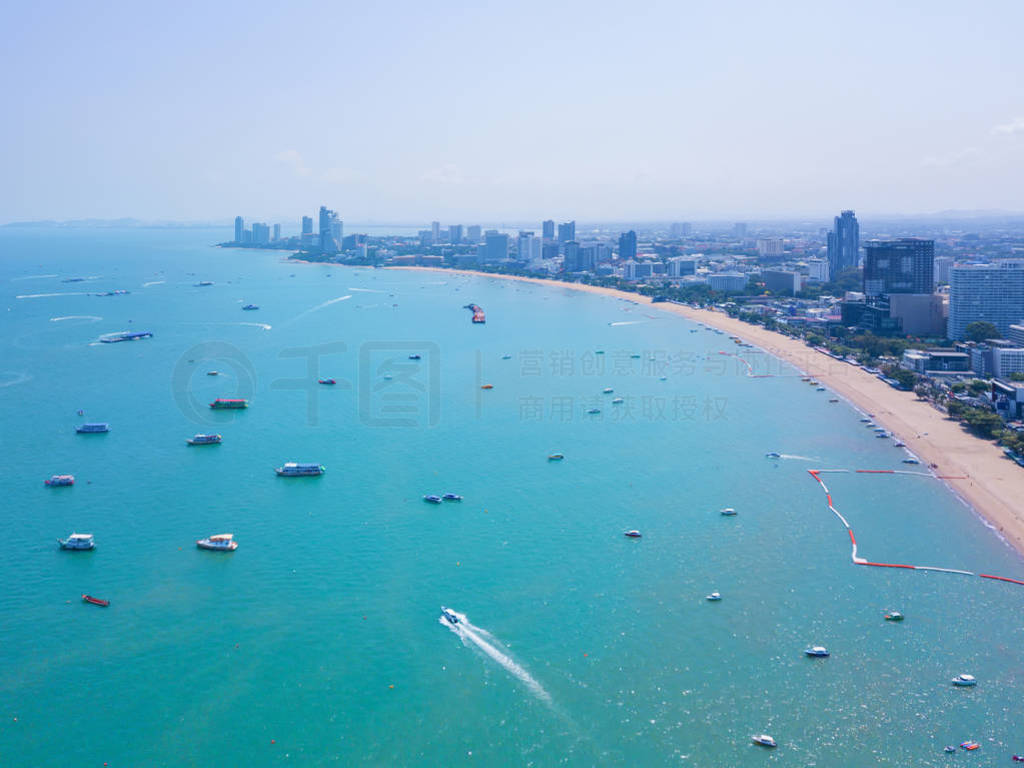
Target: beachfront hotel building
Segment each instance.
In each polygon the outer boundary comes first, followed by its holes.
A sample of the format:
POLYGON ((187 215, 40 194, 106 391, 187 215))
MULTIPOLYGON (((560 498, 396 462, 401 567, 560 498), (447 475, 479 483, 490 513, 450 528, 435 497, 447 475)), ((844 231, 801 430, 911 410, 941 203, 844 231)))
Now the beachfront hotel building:
POLYGON ((865 251, 863 277, 864 292, 868 297, 898 293, 905 294, 931 294, 934 289, 934 241, 917 238, 903 238, 896 240, 869 240, 864 244, 865 251))
POLYGON ((1024 315, 1024 260, 1006 260, 994 264, 954 266, 950 271, 949 315, 947 333, 949 339, 963 340, 967 326, 974 321, 986 321, 994 324, 1003 336, 1009 335, 1011 325, 1020 324, 1024 315))

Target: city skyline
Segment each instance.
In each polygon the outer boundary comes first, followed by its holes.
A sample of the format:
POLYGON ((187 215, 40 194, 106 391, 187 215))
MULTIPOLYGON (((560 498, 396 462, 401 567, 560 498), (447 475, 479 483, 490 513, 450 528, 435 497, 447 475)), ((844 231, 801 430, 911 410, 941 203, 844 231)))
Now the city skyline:
POLYGON ((19 116, 0 127, 0 165, 9 184, 0 194, 0 222, 57 218, 225 219, 244 209, 261 219, 293 217, 327 199, 350 220, 529 219, 633 220, 823 216, 852 205, 863 215, 925 213, 944 210, 1020 210, 1016 181, 1024 172, 1024 106, 1016 96, 1021 62, 1014 31, 1024 19, 1024 7, 1005 1, 970 10, 948 2, 920 9, 867 2, 851 13, 845 5, 801 4, 768 8, 750 2, 726 9, 646 2, 629 10, 599 4, 478 9, 435 24, 438 11, 411 4, 384 9, 314 3, 287 12, 267 4, 242 15, 228 8, 209 8, 199 28, 163 9, 17 8, 10 22, 16 32, 5 52, 4 87, 19 116), (565 56, 562 29, 584 43, 565 56), (508 59, 525 42, 537 55, 508 59), (464 99, 438 99, 436 94, 456 89, 464 99), (336 29, 346 29, 346 45, 337 45, 336 29), (17 73, 32 71, 32 88, 17 73))

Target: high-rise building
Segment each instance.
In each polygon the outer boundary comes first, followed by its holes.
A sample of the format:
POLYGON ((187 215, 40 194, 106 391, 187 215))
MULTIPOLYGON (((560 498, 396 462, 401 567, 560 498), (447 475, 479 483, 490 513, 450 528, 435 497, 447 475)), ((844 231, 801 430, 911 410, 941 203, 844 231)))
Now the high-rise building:
POLYGON ((635 260, 637 253, 637 237, 635 231, 631 230, 620 234, 618 241, 619 249, 619 256, 620 260, 635 260))
POLYGON ((541 255, 541 242, 535 235, 533 231, 520 231, 517 244, 518 258, 521 261, 531 261, 540 259, 541 255))
POLYGON ((273 234, 272 238, 275 242, 281 239, 281 226, 278 222, 273 225, 273 234))
POLYGON ((492 231, 485 236, 485 243, 482 249, 479 250, 481 263, 495 263, 503 261, 508 258, 509 240, 509 235, 492 231))
POLYGON ((843 270, 857 267, 859 262, 859 224, 852 210, 841 211, 840 216, 834 218, 834 229, 827 234, 827 257, 830 273, 833 280, 843 270))
POLYGON ((955 258, 948 256, 943 257, 936 257, 934 260, 934 280, 936 286, 948 284, 950 276, 950 270, 955 262, 955 258))
POLYGON ((245 229, 243 216, 236 216, 234 222, 234 242, 239 243, 243 241, 243 234, 245 229))
POLYGON ((303 216, 301 222, 301 234, 303 235, 312 234, 313 230, 312 228, 313 224, 313 217, 303 216))
POLYGON ((697 261, 684 257, 674 257, 669 259, 668 264, 668 274, 672 277, 682 277, 696 274, 697 261))
POLYGON ((793 295, 801 290, 802 284, 801 276, 798 272, 778 270, 765 270, 761 272, 761 277, 767 289, 778 295, 793 295))
POLYGON ((439 221, 433 221, 431 224, 431 229, 432 241, 435 245, 441 243, 440 230, 440 225, 439 221))
POLYGON ((252 242, 255 244, 265 244, 269 242, 270 238, 270 227, 266 223, 254 222, 252 225, 252 242))
POLYGON ((463 226, 460 224, 449 225, 449 242, 453 244, 461 244, 463 237, 463 226))
POLYGON ((866 241, 863 277, 864 292, 868 296, 886 295, 895 293, 930 294, 934 288, 934 241, 917 238, 905 238, 891 241, 873 240, 866 241))
POLYGON ((1009 335, 1011 325, 1021 323, 1024 318, 1024 260, 1005 260, 993 264, 985 265, 961 265, 950 268, 950 287, 947 337, 953 340, 963 340, 967 325, 976 321, 986 321, 994 324, 1003 336, 1009 335))
POLYGON ((784 251, 784 238, 759 238, 756 243, 757 250, 760 257, 777 257, 783 255, 784 251))
POLYGON ((542 238, 545 240, 553 240, 555 235, 555 224, 553 220, 546 220, 542 222, 542 238))
POLYGON ((747 224, 743 222, 738 222, 733 225, 732 232, 734 236, 743 238, 747 236, 747 224))
POLYGON ((553 242, 544 242, 541 249, 542 259, 553 259, 558 257, 559 253, 559 247, 557 243, 553 242))
POLYGON ((594 250, 589 248, 581 248, 579 243, 575 241, 570 241, 563 244, 564 254, 563 269, 567 272, 592 272, 596 269, 594 250))
POLYGON ((335 241, 335 236, 341 234, 340 222, 336 212, 321 206, 319 213, 319 243, 321 252, 326 253, 336 253, 340 247, 340 237, 335 241))
POLYGON ((469 225, 466 230, 466 238, 469 243, 479 243, 481 240, 481 226, 477 225, 469 225))
POLYGON ((569 222, 558 224, 558 239, 560 243, 566 243, 571 241, 575 241, 576 237, 575 228, 575 221, 571 221, 569 222))
POLYGON ((691 223, 681 222, 672 223, 670 227, 670 235, 674 238, 682 238, 689 237, 692 233, 692 227, 691 223))

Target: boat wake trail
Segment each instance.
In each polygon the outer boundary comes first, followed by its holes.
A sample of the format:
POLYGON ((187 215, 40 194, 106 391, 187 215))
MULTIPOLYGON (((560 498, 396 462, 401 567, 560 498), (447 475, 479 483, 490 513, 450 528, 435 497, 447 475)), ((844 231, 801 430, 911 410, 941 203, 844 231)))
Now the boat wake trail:
POLYGON ((69 316, 54 317, 50 318, 50 322, 58 322, 75 320, 95 322, 101 321, 103 318, 98 316, 82 315, 75 315, 69 316))
POLYGON ((354 287, 349 287, 348 290, 355 292, 359 292, 374 293, 383 294, 387 293, 387 291, 354 287))
POLYGON ((779 458, 783 459, 798 460, 802 461, 815 462, 819 460, 817 459, 796 455, 780 454, 779 458))
POLYGON ((163 284, 167 281, 163 280, 157 280, 159 281, 154 281, 146 282, 142 284, 142 287, 147 287, 160 284, 163 284))
POLYGON ((14 298, 19 299, 44 298, 50 297, 69 296, 74 296, 89 295, 84 292, 55 292, 53 293, 48 293, 30 294, 18 295, 14 298))
POLYGON ((500 648, 500 642, 486 631, 471 624, 466 616, 455 611, 451 611, 459 620, 458 624, 452 624, 440 616, 438 621, 460 637, 465 645, 472 644, 519 680, 540 700, 550 705, 552 701, 551 697, 538 681, 533 678, 525 668, 518 663, 505 651, 500 648))
POLYGON ((623 321, 611 322, 607 325, 614 327, 619 326, 625 326, 637 324, 641 324, 647 322, 643 320, 638 320, 636 321, 623 321))
POLYGON ((333 304, 353 298, 351 293, 347 295, 328 300, 307 310, 304 311, 295 317, 292 322, 300 319, 312 313, 316 312, 333 304))
POLYGON ((45 275, 35 275, 23 276, 15 277, 11 279, 12 282, 16 281, 20 281, 34 279, 42 279, 55 278, 59 276, 56 274, 47 274, 45 275))
POLYGON ((240 321, 234 324, 245 326, 258 327, 268 331, 272 329, 272 325, 265 323, 240 321))

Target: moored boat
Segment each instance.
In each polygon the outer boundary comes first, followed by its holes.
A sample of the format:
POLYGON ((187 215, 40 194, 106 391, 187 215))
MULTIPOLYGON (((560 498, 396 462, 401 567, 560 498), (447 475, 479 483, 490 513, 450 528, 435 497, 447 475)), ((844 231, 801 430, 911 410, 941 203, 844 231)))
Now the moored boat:
POLYGON ((464 499, 461 495, 449 492, 443 494, 442 499, 446 501, 461 501, 464 499))
POLYGON ((423 501, 434 504, 439 504, 443 501, 440 495, 433 494, 423 495, 423 501))
POLYGON ((805 655, 812 657, 828 657, 831 653, 823 646, 812 646, 804 650, 805 655))
POLYGON ((108 607, 111 601, 91 596, 87 594, 83 594, 82 599, 84 602, 103 607, 108 607))
POLYGON ((93 534, 85 534, 73 533, 65 539, 57 539, 61 549, 68 550, 90 550, 94 548, 95 544, 93 534))
POLYGON ((764 734, 751 736, 751 739, 754 743, 766 747, 773 748, 777 746, 776 742, 770 735, 764 734))
POLYGON ((484 390, 489 390, 493 389, 493 385, 491 384, 485 384, 480 386, 480 388, 484 390))
POLYGON ((737 511, 733 508, 727 507, 720 510, 720 514, 724 516, 737 516, 737 511))
POLYGON ((632 538, 641 538, 642 534, 637 530, 629 530, 624 532, 624 536, 632 538))
POLYGON ((970 740, 972 741, 966 741, 960 744, 961 748, 967 751, 971 751, 976 750, 980 747, 980 743, 976 741, 970 740))
POLYGON ((715 591, 707 595, 705 599, 708 601, 720 601, 722 598, 719 592, 715 591))
POLYGON ((213 535, 196 541, 197 548, 214 551, 234 551, 238 545, 233 539, 233 534, 228 533, 213 535))
POLYGON ((318 383, 322 385, 336 385, 337 383, 334 378, 322 378, 318 379, 318 383))
POLYGON ((198 445, 205 445, 218 444, 222 442, 222 436, 219 434, 200 434, 195 435, 191 438, 187 439, 187 444, 195 446, 198 445))
POLYGON ((547 456, 548 461, 560 461, 565 458, 564 454, 558 453, 554 453, 547 456))
POLYGON ((76 432, 80 434, 92 434, 105 433, 110 431, 109 423, 85 423, 76 427, 76 432))
POLYGON ((246 304, 241 308, 245 311, 251 311, 258 310, 259 306, 252 304, 246 304))
POLYGON ((44 481, 45 485, 52 487, 70 486, 74 485, 75 480, 73 475, 67 474, 62 475, 52 475, 50 479, 44 481))
POLYGON ((885 621, 895 622, 899 622, 904 620, 904 615, 897 611, 892 611, 884 615, 885 621))
POLYGON ((977 685, 977 680, 973 675, 967 674, 960 674, 951 681, 954 686, 965 687, 971 687, 977 685))
POLYGON ((249 405, 248 400, 241 398, 218 398, 209 404, 210 409, 246 409, 249 405))
POLYGON ((325 468, 322 464, 314 463, 287 462, 274 470, 280 476, 288 477, 317 476, 321 475, 325 472, 325 468))

